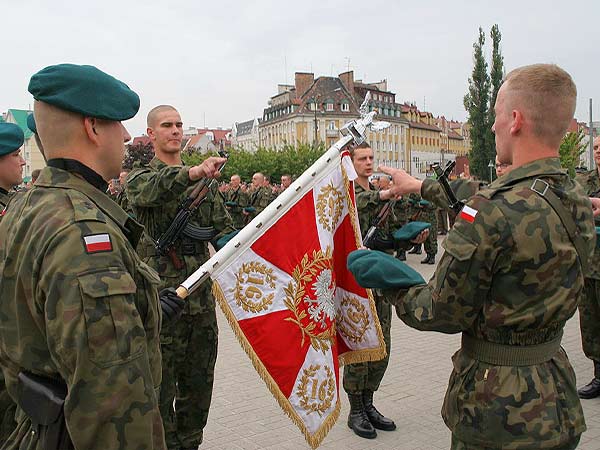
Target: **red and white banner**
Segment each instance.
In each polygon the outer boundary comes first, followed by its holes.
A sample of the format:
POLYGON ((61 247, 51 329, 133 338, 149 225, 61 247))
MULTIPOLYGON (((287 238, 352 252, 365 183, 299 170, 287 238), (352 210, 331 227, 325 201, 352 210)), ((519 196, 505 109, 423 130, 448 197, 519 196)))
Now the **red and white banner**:
POLYGON ((232 262, 213 273, 213 291, 242 346, 248 354, 254 366, 283 409, 303 432, 310 447, 317 448, 339 416, 339 364, 377 360, 385 357, 385 346, 371 293, 357 284, 346 266, 347 255, 361 245, 360 233, 355 205, 353 184, 338 156, 337 163, 331 164, 315 180, 313 186, 298 192, 297 198, 285 205, 286 211, 255 241, 240 252, 232 262))

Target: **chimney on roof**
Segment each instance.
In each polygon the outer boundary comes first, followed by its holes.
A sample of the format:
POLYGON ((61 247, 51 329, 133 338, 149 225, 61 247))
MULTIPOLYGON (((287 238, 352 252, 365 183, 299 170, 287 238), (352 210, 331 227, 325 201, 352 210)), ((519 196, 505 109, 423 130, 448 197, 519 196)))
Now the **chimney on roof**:
POLYGON ((310 87, 314 82, 314 74, 310 73, 296 72, 295 75, 295 79, 296 97, 300 98, 307 92, 310 87))
POLYGON ((351 95, 354 95, 354 82, 353 71, 346 71, 348 72, 340 73, 339 77, 342 83, 351 95))

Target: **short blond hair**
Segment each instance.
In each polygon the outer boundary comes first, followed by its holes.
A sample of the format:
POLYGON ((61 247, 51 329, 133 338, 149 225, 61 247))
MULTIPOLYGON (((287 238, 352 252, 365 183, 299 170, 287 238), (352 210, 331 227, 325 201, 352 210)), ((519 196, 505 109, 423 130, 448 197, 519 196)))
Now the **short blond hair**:
POLYGON ((535 136, 547 145, 555 147, 559 146, 574 115, 576 105, 577 91, 575 84, 568 73, 556 65, 552 64, 535 64, 517 68, 506 75, 504 82, 506 90, 509 94, 507 101, 507 111, 515 109, 522 109, 533 125, 532 130, 535 136))
POLYGON ((156 118, 158 114, 164 111, 172 110, 173 111, 178 111, 173 106, 169 105, 158 105, 150 110, 147 116, 147 127, 150 128, 154 128, 156 124, 156 118))

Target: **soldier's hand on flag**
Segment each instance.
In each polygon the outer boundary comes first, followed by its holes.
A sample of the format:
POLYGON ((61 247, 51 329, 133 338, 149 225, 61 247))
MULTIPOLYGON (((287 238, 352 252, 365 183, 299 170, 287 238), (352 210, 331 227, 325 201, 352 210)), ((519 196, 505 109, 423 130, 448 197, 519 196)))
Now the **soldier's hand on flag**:
POLYGON ((159 298, 163 319, 163 323, 167 323, 178 319, 182 315, 185 305, 185 301, 179 297, 175 289, 173 288, 165 288, 159 294, 159 298))
POLYGON ((600 198, 596 198, 590 197, 590 202, 591 200, 592 206, 593 216, 595 217, 599 215, 600 215, 600 198))
POLYGON ((199 165, 191 167, 189 170, 189 177, 191 181, 196 181, 202 178, 216 178, 220 176, 219 168, 228 159, 219 157, 209 157, 199 165))
POLYGON ((377 170, 392 176, 392 184, 389 189, 394 196, 403 195, 411 193, 420 193, 421 189, 422 181, 410 175, 402 169, 397 169, 385 166, 379 166, 377 170))

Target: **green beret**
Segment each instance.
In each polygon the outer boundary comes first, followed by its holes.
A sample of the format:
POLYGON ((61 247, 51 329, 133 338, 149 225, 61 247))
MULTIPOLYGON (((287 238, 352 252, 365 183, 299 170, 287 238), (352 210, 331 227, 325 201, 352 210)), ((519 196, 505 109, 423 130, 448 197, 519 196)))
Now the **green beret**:
POLYGON ((30 130, 35 134, 37 134, 37 130, 35 120, 33 113, 31 114, 29 114, 27 118, 27 125, 29 129, 30 130))
POLYGON ((596 245, 599 249, 600 247, 600 227, 598 226, 596 226, 596 245))
POLYGON ((244 211, 248 213, 252 213, 256 211, 256 208, 255 208, 251 206, 243 208, 244 211))
POLYGON ((216 245, 216 250, 220 250, 222 248, 234 237, 239 233, 239 229, 223 236, 217 240, 216 245))
POLYGON ((425 200, 420 200, 419 202, 419 206, 426 207, 431 205, 431 203, 429 201, 425 200))
POLYGON ((61 64, 47 67, 32 76, 28 89, 35 99, 63 109, 91 117, 114 121, 122 121, 132 118, 139 111, 140 101, 138 95, 134 92, 124 83, 94 67, 87 65, 61 64))
POLYGON ((226 201, 225 204, 225 206, 230 207, 235 207, 239 205, 236 202, 232 201, 226 201))
POLYGON ((348 255, 347 262, 348 269, 352 272, 358 284, 363 287, 384 289, 395 288, 405 289, 418 284, 424 284, 425 282, 421 275, 409 266, 390 255, 377 251, 360 249, 352 252, 348 255))
POLYGON ((23 145, 24 141, 24 134, 21 128, 17 125, 13 123, 0 123, 0 157, 14 152, 19 149, 23 145))
POLYGON ((414 221, 416 222, 409 222, 393 233, 393 239, 400 241, 409 241, 414 239, 423 231, 427 229, 431 228, 431 224, 426 222, 414 221))

